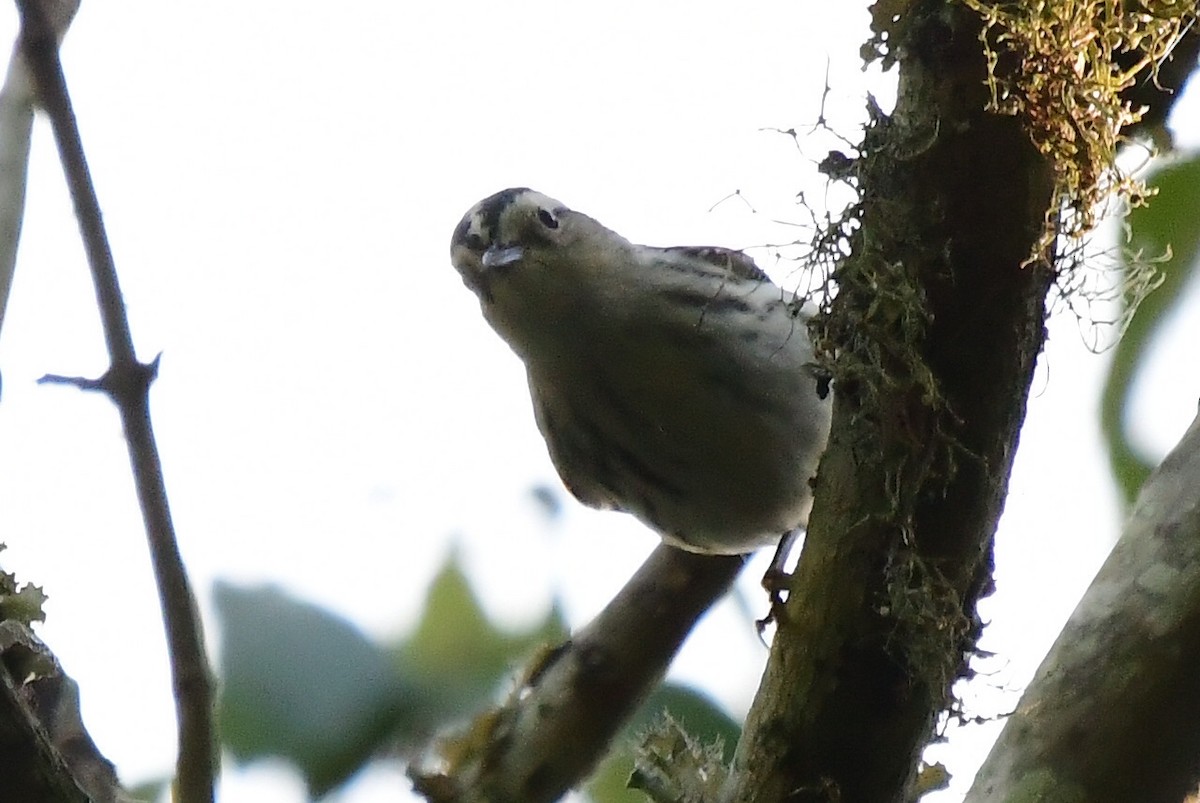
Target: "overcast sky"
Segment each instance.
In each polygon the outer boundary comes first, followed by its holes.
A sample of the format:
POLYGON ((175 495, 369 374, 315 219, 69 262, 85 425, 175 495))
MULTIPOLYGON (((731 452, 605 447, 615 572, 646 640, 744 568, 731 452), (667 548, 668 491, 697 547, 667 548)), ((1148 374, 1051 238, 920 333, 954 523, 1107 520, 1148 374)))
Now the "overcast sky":
MULTIPOLYGON (((65 65, 143 360, 164 353, 151 401, 181 544, 207 614, 212 581, 270 582, 342 613, 381 638, 402 634, 450 543, 457 542, 488 606, 509 623, 537 617, 557 590, 576 624, 595 613, 655 544, 654 536, 625 516, 587 512, 574 503, 549 533, 529 489, 559 485, 533 423, 520 363, 486 326, 447 258, 451 229, 475 200, 507 186, 529 185, 591 215, 637 242, 745 247, 784 285, 797 277, 758 245, 808 238, 796 193, 819 205, 827 196, 812 167, 837 141, 818 132, 795 143, 768 128, 808 130, 818 116, 828 68, 827 118, 853 141, 868 89, 888 103, 890 84, 858 63, 867 17, 857 3, 777 2, 432 3, 128 2, 85 4, 64 46, 65 65)), ((107 363, 81 247, 48 130, 41 121, 35 130, 28 209, 15 286, 0 343, 0 540, 8 544, 0 565, 47 589, 49 622, 39 630, 82 686, 87 726, 128 783, 166 774, 172 767, 174 727, 161 625, 118 419, 105 399, 33 384, 42 373, 100 375, 107 363)), ((999 592, 988 604, 988 648, 1000 653, 994 685, 1019 687, 1030 675, 1117 534, 1119 514, 1096 433, 1097 392, 1107 358, 1089 353, 1074 318, 1059 316, 1038 372, 997 549, 999 592)), ((749 704, 766 653, 728 605, 703 625, 676 668, 739 713, 749 704)), ((1193 363, 1198 326, 1180 318, 1150 367, 1137 409, 1139 435, 1156 458, 1173 444, 1193 416, 1200 378, 1175 366, 1193 363)), ((300 801, 303 788, 282 770, 260 767, 227 776, 221 800, 300 801)), ((959 798, 995 730, 980 727, 950 748, 959 798)), ((376 773, 345 794, 344 801, 396 800, 401 777, 376 773)), ((1198 138, 1194 103, 1179 114, 1183 142, 1198 138)), ((985 715, 1013 707, 1012 695, 982 702, 985 715)), ((4 8, 0 30, 13 37, 16 12, 4 8)))

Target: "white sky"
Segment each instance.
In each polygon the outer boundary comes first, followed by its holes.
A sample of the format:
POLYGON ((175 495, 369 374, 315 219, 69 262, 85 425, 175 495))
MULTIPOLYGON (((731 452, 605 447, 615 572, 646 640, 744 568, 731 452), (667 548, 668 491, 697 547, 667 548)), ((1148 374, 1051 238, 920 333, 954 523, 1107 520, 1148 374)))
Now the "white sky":
MULTIPOLYGON (((811 164, 837 143, 820 136, 796 146, 763 127, 807 129, 818 115, 828 59, 832 87, 826 115, 853 140, 868 85, 887 98, 887 82, 861 72, 856 53, 866 31, 865 3, 784 2, 420 3, 160 2, 86 3, 64 46, 65 65, 143 359, 165 354, 151 401, 182 548, 206 610, 213 579, 274 583, 346 615, 380 637, 395 637, 414 621, 425 587, 452 542, 457 542, 490 609, 514 625, 538 616, 556 590, 577 624, 598 610, 655 543, 628 518, 571 507, 549 534, 528 492, 535 483, 560 487, 532 421, 520 364, 484 323, 448 261, 449 232, 475 200, 509 185, 530 185, 590 214, 636 241, 747 246, 795 238, 795 192, 823 197, 811 164), (712 206, 739 188, 760 213, 738 201, 712 206)), ((33 384, 45 372, 99 376, 107 364, 85 264, 48 129, 38 122, 17 278, 0 346, 0 540, 9 544, 0 564, 51 594, 43 635, 82 687, 86 724, 128 783, 166 773, 173 760, 174 725, 159 613, 117 417, 103 398, 33 384)), ((1038 375, 998 544, 998 593, 985 609, 993 621, 985 646, 1001 654, 993 684, 1019 687, 1030 675, 1117 534, 1119 515, 1096 432, 1097 394, 1106 359, 1086 352, 1073 319, 1056 319, 1038 375)), ((1193 367, 1198 325, 1179 316, 1146 373, 1136 429, 1154 456, 1171 447, 1193 416, 1200 380, 1193 367)), ((728 603, 696 633, 675 675, 702 684, 738 712, 749 704, 766 653, 728 603)), ((228 773, 221 800, 299 801, 303 788, 281 769, 228 773)), ((995 729, 979 727, 942 750, 959 776, 947 802, 961 796, 995 729)), ((362 779, 342 801, 398 800, 404 779, 382 772, 362 779)), ((981 702, 984 715, 1012 708, 1016 695, 981 702)), ((15 34, 15 11, 2 9, 0 33, 15 34)), ((756 594, 754 567, 744 577, 746 594, 756 594)), ((1196 113, 1181 113, 1195 143, 1196 113)))

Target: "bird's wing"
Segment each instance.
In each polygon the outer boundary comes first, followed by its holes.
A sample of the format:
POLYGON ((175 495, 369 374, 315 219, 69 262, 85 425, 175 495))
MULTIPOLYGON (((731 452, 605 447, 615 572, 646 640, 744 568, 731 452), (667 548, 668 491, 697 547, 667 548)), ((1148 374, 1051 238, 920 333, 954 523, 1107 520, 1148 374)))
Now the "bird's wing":
POLYGON ((753 258, 741 251, 717 246, 677 246, 659 249, 663 252, 690 257, 716 267, 734 277, 755 281, 771 281, 766 273, 758 267, 753 258))

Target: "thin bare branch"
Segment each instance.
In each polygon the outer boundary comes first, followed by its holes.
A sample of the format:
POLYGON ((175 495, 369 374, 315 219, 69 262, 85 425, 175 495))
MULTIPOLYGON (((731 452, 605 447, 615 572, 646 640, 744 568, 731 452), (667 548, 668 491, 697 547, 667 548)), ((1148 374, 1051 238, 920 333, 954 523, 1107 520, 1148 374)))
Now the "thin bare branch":
MULTIPOLYGON (((176 770, 176 799, 182 803, 207 803, 213 800, 216 753, 213 713, 213 683, 203 643, 201 625, 177 543, 169 509, 160 460, 149 415, 148 391, 158 363, 142 364, 137 359, 113 260, 62 70, 55 33, 37 0, 17 0, 22 22, 20 44, 41 102, 50 118, 84 242, 110 357, 110 366, 104 377, 93 385, 114 400, 121 417, 152 558, 169 648, 178 716, 179 753, 176 770)), ((81 388, 92 389, 87 380, 70 381, 81 388)))

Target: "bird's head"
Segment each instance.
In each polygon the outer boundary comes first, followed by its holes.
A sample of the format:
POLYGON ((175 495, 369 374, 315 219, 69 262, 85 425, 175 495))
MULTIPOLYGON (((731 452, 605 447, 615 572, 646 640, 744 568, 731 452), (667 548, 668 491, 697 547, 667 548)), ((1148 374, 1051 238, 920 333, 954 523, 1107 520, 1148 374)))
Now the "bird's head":
POLYGON ((505 274, 518 270, 537 270, 537 266, 552 262, 556 255, 569 251, 571 244, 578 241, 582 220, 597 225, 585 216, 573 212, 558 201, 528 188, 510 188, 491 195, 471 208, 455 228, 451 244, 451 260, 466 285, 486 303, 492 300, 493 283, 504 281, 505 274))

